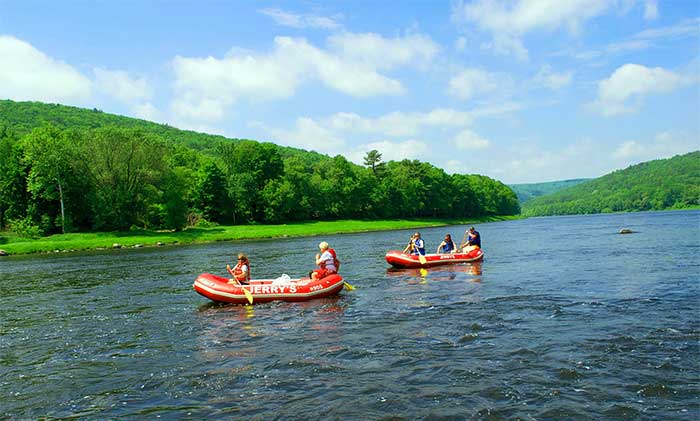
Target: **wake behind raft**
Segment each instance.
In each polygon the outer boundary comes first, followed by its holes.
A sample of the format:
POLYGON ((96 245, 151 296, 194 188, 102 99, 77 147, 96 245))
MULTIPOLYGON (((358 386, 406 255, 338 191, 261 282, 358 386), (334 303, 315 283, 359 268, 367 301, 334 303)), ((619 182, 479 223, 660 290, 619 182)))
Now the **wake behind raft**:
POLYGON ((230 279, 207 273, 203 273, 196 278, 193 285, 196 292, 205 297, 217 302, 248 304, 252 295, 252 303, 263 303, 277 300, 295 302, 304 301, 331 296, 338 294, 344 285, 343 278, 337 274, 332 274, 317 280, 312 280, 308 278, 290 279, 290 277, 274 279, 253 280, 247 285, 242 285, 235 283, 229 283, 230 279))

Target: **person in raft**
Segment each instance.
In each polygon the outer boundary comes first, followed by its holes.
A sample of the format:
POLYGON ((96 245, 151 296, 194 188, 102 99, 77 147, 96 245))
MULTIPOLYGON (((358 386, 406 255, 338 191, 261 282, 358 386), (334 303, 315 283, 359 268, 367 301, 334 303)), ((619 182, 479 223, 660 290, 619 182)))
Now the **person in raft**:
POLYGON ((320 279, 332 274, 337 273, 340 265, 336 252, 331 248, 327 242, 324 241, 319 244, 320 253, 316 254, 315 262, 320 268, 313 270, 310 274, 312 280, 320 279))
POLYGON ((481 248, 481 240, 480 235, 478 231, 476 231, 474 227, 470 227, 470 228, 466 233, 466 237, 467 241, 459 247, 462 248, 464 252, 468 252, 474 248, 481 248))
POLYGON ((250 264, 248 259, 246 255, 242 253, 238 253, 237 262, 233 269, 227 263, 227 270, 233 275, 233 279, 229 283, 233 283, 237 282, 241 284, 249 284, 250 280, 250 264))
POLYGON ((446 234, 443 241, 440 244, 437 249, 436 253, 445 254, 447 254, 452 253, 456 251, 456 246, 454 242, 451 237, 451 234, 446 234))
POLYGON ((421 238, 421 234, 417 231, 411 238, 407 246, 403 251, 403 253, 408 253, 414 255, 419 255, 417 254, 425 255, 425 244, 423 239, 421 238))

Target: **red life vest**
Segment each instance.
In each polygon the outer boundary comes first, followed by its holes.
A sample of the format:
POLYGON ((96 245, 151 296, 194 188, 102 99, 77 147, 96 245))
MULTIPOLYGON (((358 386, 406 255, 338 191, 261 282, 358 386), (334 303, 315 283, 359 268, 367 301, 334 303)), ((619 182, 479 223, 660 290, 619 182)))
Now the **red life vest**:
MULTIPOLYGON (((339 270, 340 262, 337 258, 337 256, 335 250, 331 248, 328 248, 327 251, 332 255, 334 263, 335 269, 336 267, 336 272, 339 270)), ((325 260, 324 262, 321 262, 320 267, 323 269, 325 269, 326 264, 325 260)))
POLYGON ((248 283, 250 280, 250 268, 247 261, 244 263, 245 262, 240 262, 235 266, 233 270, 233 274, 235 279, 240 282, 244 282, 248 283), (248 271, 244 273, 242 269, 243 264, 244 265, 248 266, 248 271))

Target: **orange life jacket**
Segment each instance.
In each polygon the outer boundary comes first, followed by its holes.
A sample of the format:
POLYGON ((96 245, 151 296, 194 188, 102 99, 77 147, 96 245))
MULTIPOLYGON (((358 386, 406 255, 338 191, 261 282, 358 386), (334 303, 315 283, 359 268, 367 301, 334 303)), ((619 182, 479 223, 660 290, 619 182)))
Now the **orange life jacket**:
POLYGON ((235 279, 240 282, 244 282, 248 283, 250 280, 250 268, 247 261, 245 262, 240 262, 235 266, 233 270, 233 274, 235 279), (248 271, 244 273, 242 269, 243 264, 244 265, 248 266, 248 271))

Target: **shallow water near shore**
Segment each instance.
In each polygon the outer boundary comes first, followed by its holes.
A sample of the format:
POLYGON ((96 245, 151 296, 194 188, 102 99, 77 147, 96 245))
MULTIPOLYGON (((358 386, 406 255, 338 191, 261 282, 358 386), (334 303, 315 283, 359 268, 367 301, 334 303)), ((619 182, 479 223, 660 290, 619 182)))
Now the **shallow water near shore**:
MULTIPOLYGON (((302 238, 218 243, 162 249, 138 249, 55 255, 9 257, 0 260, 0 418, 165 419, 247 418, 260 419, 514 418, 535 419, 699 419, 700 409, 700 211, 667 212, 535 218, 477 225, 486 252, 483 263, 418 270, 391 270, 383 258, 386 250, 403 248, 412 230, 302 238), (192 291, 192 282, 201 271, 222 275, 236 252, 249 254, 254 278, 298 277, 309 271, 320 240, 328 241, 342 260, 341 274, 357 290, 341 292, 338 297, 299 303, 273 303, 251 306, 214 304, 192 291), (619 235, 623 226, 636 233, 619 235)), ((429 250, 434 251, 445 232, 460 240, 467 226, 422 229, 429 250)))

